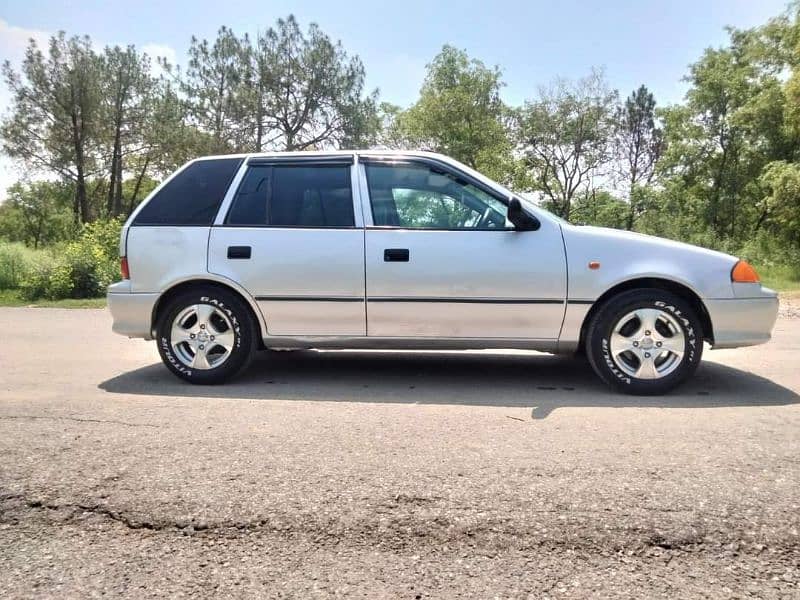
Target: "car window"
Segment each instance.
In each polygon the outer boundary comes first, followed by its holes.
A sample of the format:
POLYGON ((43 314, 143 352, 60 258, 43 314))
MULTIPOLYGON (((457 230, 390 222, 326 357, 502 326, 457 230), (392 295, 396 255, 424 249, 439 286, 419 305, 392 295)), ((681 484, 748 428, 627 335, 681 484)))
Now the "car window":
POLYGON ((241 158, 228 158, 224 159, 200 160, 192 163, 182 170, 169 181, 142 208, 133 221, 133 225, 191 225, 196 226, 211 225, 230 184, 241 162, 241 158))
POLYGON ((445 172, 421 165, 393 165, 367 164, 366 168, 374 225, 379 226, 432 229, 509 229, 514 228, 507 219, 507 208, 505 204, 471 183, 445 172))
POLYGON ((230 209, 226 223, 234 225, 286 227, 354 227, 354 216, 349 165, 311 165, 307 166, 277 165, 255 165, 249 167, 230 209))
POLYGON ((263 226, 267 224, 267 207, 271 191, 271 179, 272 171, 271 167, 251 166, 247 171, 240 185, 227 217, 227 223, 235 225, 259 225, 263 226))

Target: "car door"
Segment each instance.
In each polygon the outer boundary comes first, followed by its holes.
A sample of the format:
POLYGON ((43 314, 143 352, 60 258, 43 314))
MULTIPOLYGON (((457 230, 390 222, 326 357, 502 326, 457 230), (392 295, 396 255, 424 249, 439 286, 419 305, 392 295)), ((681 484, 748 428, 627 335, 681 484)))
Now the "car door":
POLYGON ((468 174, 431 159, 415 158, 403 159, 360 156, 362 187, 368 190, 369 212, 365 238, 367 298, 367 330, 369 336, 389 337, 557 339, 564 315, 566 295, 566 264, 560 228, 554 221, 542 221, 537 231, 516 231, 507 219, 507 199, 468 174))
POLYGON ((333 155, 328 157, 298 158, 251 158, 234 197, 224 215, 220 214, 209 238, 209 271, 239 282, 254 297, 264 316, 269 336, 364 336, 366 332, 365 316, 364 237, 360 207, 353 193, 353 155, 333 155))

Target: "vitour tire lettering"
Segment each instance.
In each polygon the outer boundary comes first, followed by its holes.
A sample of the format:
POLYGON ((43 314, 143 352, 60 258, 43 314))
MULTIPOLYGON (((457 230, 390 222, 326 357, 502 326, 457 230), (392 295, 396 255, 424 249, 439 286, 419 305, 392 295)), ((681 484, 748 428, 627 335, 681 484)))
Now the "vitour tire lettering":
POLYGON ((183 366, 174 356, 171 350, 169 341, 166 337, 162 337, 160 341, 161 345, 161 349, 168 361, 172 366, 186 375, 191 377, 191 370, 183 366))

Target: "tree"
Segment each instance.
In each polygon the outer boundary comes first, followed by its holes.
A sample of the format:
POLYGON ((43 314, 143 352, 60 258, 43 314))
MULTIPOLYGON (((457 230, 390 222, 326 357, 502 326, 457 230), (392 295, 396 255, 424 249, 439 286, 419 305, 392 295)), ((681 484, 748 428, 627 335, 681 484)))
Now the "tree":
POLYGON ((571 216, 574 221, 603 227, 621 228, 625 226, 628 210, 626 203, 618 198, 614 197, 610 192, 593 188, 575 199, 571 212, 571 216))
POLYGON ((761 203, 765 219, 773 226, 774 232, 790 245, 800 250, 800 164, 783 161, 776 161, 769 164, 760 177, 760 183, 767 193, 761 203))
POLYGON ((762 29, 742 31, 730 29, 731 42, 728 47, 706 50, 698 61, 692 65, 686 79, 690 84, 685 103, 662 111, 667 148, 659 166, 664 179, 680 184, 686 202, 697 214, 691 229, 708 232, 712 245, 726 244, 733 247, 743 244, 757 232, 764 217, 759 176, 771 161, 791 159, 799 146, 786 125, 787 103, 781 72, 787 66, 777 67, 775 51, 765 52, 766 40, 762 29))
POLYGON ((218 32, 217 39, 211 44, 206 40, 199 40, 193 35, 188 53, 189 57, 188 67, 183 82, 183 90, 186 95, 190 116, 199 128, 210 135, 210 147, 206 150, 211 153, 225 153, 237 150, 241 147, 242 126, 241 122, 242 108, 239 104, 242 84, 246 66, 246 51, 247 37, 240 41, 229 28, 222 26, 218 32))
POLYGON ((153 88, 153 80, 149 74, 150 66, 148 56, 139 54, 133 46, 129 46, 124 49, 116 46, 112 48, 106 48, 101 60, 102 86, 103 94, 102 113, 107 129, 104 133, 110 156, 109 180, 106 209, 106 213, 112 216, 119 216, 123 211, 122 185, 124 169, 124 159, 128 154, 140 152, 144 144, 142 136, 149 106, 148 100, 153 88))
POLYGON ((247 116, 247 148, 254 151, 273 149, 291 151, 330 147, 349 148, 369 145, 375 138, 380 124, 377 115, 377 91, 364 95, 364 66, 357 56, 349 57, 339 41, 335 43, 315 24, 310 25, 305 36, 292 15, 286 19, 278 19, 276 26, 258 35, 255 46, 247 49, 245 53, 249 58, 249 69, 244 72, 246 85, 242 86, 241 96, 247 116))
POLYGON ((569 219, 573 200, 578 194, 588 192, 593 179, 607 174, 603 171, 610 159, 610 144, 614 128, 614 113, 617 101, 617 93, 607 87, 601 72, 593 71, 589 76, 574 83, 558 79, 551 87, 540 89, 538 100, 527 102, 518 114, 517 138, 526 166, 538 188, 544 195, 552 209, 565 219, 569 219))
POLYGON ((73 185, 47 181, 37 181, 28 184, 16 183, 9 188, 7 200, 0 205, 0 235, 12 241, 20 241, 37 248, 42 245, 54 243, 66 239, 71 233, 73 229, 71 221, 71 205, 74 192, 73 185))
POLYGON ((653 94, 643 85, 630 94, 622 106, 618 107, 616 114, 616 133, 614 139, 614 151, 616 162, 616 175, 620 179, 628 201, 628 208, 624 226, 627 230, 632 230, 637 214, 642 210, 642 199, 637 187, 650 185, 655 173, 655 166, 664 149, 664 142, 662 130, 656 125, 655 112, 656 103, 653 94))
POLYGON ((488 68, 481 61, 469 58, 466 53, 447 44, 428 66, 428 71, 417 102, 407 110, 398 114, 393 123, 393 137, 403 146, 444 153, 489 176, 501 180, 507 179, 511 157, 511 144, 504 120, 507 112, 500 98, 500 90, 503 85, 501 71, 497 68, 488 68))
POLYGON ((3 142, 3 149, 10 157, 22 160, 34 172, 56 175, 75 184, 74 209, 75 220, 86 222, 92 219, 87 196, 87 179, 96 169, 98 115, 100 106, 99 63, 88 37, 66 37, 63 31, 51 38, 47 58, 39 49, 34 40, 30 41, 20 73, 15 72, 7 60, 3 66, 3 76, 12 95, 12 106, 9 116, 3 120, 0 132, 3 142))

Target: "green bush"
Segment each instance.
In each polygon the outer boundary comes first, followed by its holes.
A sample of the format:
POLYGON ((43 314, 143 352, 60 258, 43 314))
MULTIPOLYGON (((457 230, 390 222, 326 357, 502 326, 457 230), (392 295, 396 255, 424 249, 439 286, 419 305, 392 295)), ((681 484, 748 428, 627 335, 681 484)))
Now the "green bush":
POLYGON ((30 249, 20 243, 12 243, 0 241, 0 289, 17 289, 28 276, 34 264, 41 252, 30 249))
POLYGON ((47 292, 50 288, 52 275, 55 267, 54 263, 55 259, 54 255, 48 252, 41 252, 32 263, 29 269, 20 285, 20 294, 24 300, 35 300, 49 297, 47 292))
POLYGON ((119 279, 118 247, 121 223, 117 220, 95 221, 84 226, 78 239, 56 248, 52 255, 34 262, 20 287, 22 296, 27 300, 77 298, 91 298, 103 295, 107 286, 119 279))

